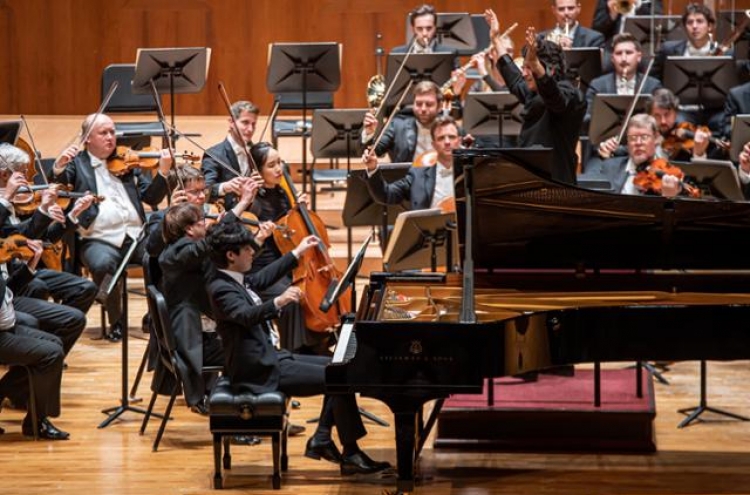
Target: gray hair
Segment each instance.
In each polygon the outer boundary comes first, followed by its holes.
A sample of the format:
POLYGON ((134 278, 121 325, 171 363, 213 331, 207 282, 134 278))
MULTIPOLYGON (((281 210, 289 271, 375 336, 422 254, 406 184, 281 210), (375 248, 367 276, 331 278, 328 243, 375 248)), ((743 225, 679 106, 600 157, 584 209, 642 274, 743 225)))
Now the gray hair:
POLYGON ((635 127, 643 129, 649 129, 655 136, 658 132, 658 126, 655 118, 648 114, 643 113, 632 116, 628 124, 628 129, 635 127))
POLYGON ((16 172, 21 168, 28 165, 30 162, 30 158, 28 154, 15 146, 3 142, 0 146, 0 170, 8 170, 11 172, 16 172))

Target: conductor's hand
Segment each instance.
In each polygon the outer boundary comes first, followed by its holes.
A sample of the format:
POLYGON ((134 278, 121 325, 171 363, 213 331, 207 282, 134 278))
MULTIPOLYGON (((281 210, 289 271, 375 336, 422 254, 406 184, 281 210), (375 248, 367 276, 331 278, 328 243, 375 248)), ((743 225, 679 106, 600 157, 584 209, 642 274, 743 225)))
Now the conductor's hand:
POLYGON ((362 156, 362 160, 366 167, 369 172, 372 172, 376 170, 378 165, 378 160, 376 155, 373 150, 367 148, 362 156))
POLYGON ((302 290, 298 287, 294 286, 290 286, 279 296, 274 299, 274 304, 277 309, 280 309, 291 303, 299 302, 302 296, 302 290))
POLYGON ((524 61, 531 70, 532 73, 535 78, 543 77, 545 71, 544 67, 538 58, 537 53, 537 36, 536 29, 532 26, 527 28, 525 36, 527 49, 524 61))
POLYGON ((318 245, 320 241, 315 235, 311 235, 302 239, 298 246, 293 249, 293 253, 298 259, 309 249, 318 245))

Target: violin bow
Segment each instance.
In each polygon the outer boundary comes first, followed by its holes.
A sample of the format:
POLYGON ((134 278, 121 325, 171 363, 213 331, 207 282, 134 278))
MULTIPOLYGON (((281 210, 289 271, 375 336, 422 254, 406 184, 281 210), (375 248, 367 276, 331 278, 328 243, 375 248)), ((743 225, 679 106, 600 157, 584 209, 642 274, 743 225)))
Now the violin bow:
MULTIPOLYGON (((149 80, 152 95, 156 106, 157 114, 163 130, 165 139, 166 139, 169 152, 177 179, 179 189, 185 190, 184 183, 180 174, 177 169, 177 165, 174 154, 172 137, 165 124, 166 121, 165 116, 159 95, 154 82, 153 78, 149 80)), ((169 181, 166 182, 169 188, 169 181)))
POLYGON ((254 160, 244 139, 242 138, 237 121, 232 111, 229 97, 225 89, 224 83, 220 81, 218 84, 218 88, 221 96, 232 122, 235 131, 240 142, 242 143, 243 149, 247 155, 250 172, 258 172, 259 170, 254 160))
POLYGON ((34 156, 32 165, 36 170, 42 177, 45 184, 49 185, 47 177, 39 160, 39 152, 35 145, 35 143, 29 126, 26 120, 24 115, 20 115, 20 118, 22 121, 26 130, 34 156))
POLYGON ((237 177, 243 176, 235 169, 221 158, 209 150, 205 148, 186 134, 183 133, 172 126, 165 121, 161 121, 167 128, 177 136, 185 139, 218 163, 218 164, 229 172, 237 177))
MULTIPOLYGON (((627 130, 627 126, 631 117, 632 117, 637 102, 645 86, 646 81, 654 63, 655 58, 652 58, 649 63, 637 90, 629 107, 621 129, 617 137, 617 143, 620 144, 627 130)), ((636 70, 636 78, 637 76, 637 68, 636 70)))
POLYGON ((393 119, 398 112, 401 105, 405 97, 408 93, 413 83, 411 78, 406 87, 400 96, 394 108, 389 117, 382 127, 379 134, 374 142, 370 148, 374 151, 377 146, 383 138, 385 133, 393 119))
POLYGON ((280 100, 276 99, 274 106, 270 115, 266 122, 262 131, 260 135, 259 142, 263 142, 267 130, 270 122, 273 122, 279 109, 280 104, 280 100))

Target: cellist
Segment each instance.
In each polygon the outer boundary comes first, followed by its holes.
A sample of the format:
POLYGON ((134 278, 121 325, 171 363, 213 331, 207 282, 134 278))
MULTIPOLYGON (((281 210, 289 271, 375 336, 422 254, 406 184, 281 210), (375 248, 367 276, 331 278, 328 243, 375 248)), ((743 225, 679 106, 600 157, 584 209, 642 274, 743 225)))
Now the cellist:
MULTIPOLYGON (((254 161, 257 165, 263 182, 262 194, 258 194, 249 210, 262 222, 269 221, 275 222, 289 213, 297 202, 307 204, 307 194, 302 194, 297 198, 292 198, 290 193, 282 187, 283 179, 283 164, 279 153, 270 143, 260 142, 251 147, 250 152, 254 161)), ((295 302, 284 307, 280 314, 279 320, 280 346, 297 353, 325 355, 329 352, 331 333, 312 331, 306 327, 304 315, 300 304, 295 302)), ((253 261, 251 273, 255 273, 279 258, 283 255, 272 236, 266 240, 262 251, 253 261)), ((264 301, 279 296, 292 284, 292 275, 286 275, 274 284, 258 293, 264 301)))

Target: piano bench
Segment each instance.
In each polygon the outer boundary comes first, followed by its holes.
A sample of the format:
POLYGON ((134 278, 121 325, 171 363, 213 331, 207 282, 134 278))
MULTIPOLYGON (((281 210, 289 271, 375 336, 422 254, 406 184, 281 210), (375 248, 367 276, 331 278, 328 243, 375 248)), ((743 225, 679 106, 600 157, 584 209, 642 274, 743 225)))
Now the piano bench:
POLYGON ((259 436, 272 437, 273 464, 272 487, 280 490, 281 482, 281 471, 286 471, 288 467, 287 443, 288 410, 290 399, 282 392, 274 392, 257 395, 247 392, 235 392, 228 377, 221 377, 213 389, 209 399, 209 422, 213 440, 214 462, 214 489, 223 489, 222 465, 225 470, 231 469, 230 439, 236 435, 259 436), (222 444, 224 451, 222 460, 222 444))

